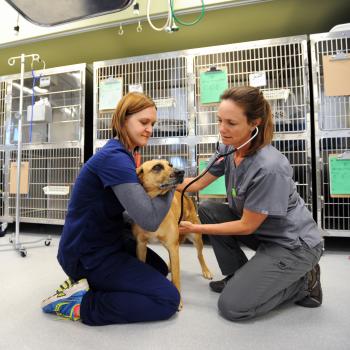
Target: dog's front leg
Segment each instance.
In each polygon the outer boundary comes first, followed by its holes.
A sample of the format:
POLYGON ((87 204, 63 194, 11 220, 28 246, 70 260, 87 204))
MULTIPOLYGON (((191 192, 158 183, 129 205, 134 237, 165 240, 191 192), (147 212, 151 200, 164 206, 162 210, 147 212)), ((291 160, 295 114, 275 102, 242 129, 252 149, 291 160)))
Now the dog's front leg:
POLYGON ((148 241, 147 236, 145 232, 141 227, 136 224, 133 224, 132 228, 132 232, 135 238, 136 242, 136 255, 139 260, 143 262, 147 261, 146 260, 147 250, 147 245, 148 241))
POLYGON ((147 248, 147 241, 145 240, 138 239, 137 242, 136 252, 137 258, 141 261, 145 263, 146 262, 147 248))
MULTIPOLYGON (((170 265, 171 274, 172 282, 178 290, 181 296, 180 276, 180 272, 179 251, 179 245, 177 242, 172 244, 166 244, 166 247, 169 253, 170 265)), ((179 310, 181 310, 183 306, 182 299, 183 298, 181 298, 179 306, 179 310)))

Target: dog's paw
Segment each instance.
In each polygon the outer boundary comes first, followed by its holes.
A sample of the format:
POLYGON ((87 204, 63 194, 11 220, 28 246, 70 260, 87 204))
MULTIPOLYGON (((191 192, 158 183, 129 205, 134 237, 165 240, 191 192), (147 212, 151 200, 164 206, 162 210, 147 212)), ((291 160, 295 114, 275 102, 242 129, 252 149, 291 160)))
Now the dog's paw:
POLYGON ((180 303, 178 307, 178 312, 182 310, 183 308, 183 303, 181 298, 180 303))
POLYGON ((203 277, 210 280, 214 278, 213 277, 212 273, 208 270, 203 270, 202 273, 203 277))

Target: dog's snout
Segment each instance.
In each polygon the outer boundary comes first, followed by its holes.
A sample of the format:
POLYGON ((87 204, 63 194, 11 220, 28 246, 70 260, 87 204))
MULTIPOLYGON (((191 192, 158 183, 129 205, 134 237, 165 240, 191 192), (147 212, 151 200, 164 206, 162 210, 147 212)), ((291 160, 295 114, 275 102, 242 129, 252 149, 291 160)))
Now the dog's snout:
POLYGON ((184 174, 185 174, 184 170, 182 170, 174 168, 173 171, 174 176, 176 180, 175 184, 181 184, 183 182, 184 178, 184 174))
POLYGON ((174 172, 177 176, 183 176, 185 172, 183 171, 185 170, 176 169, 175 167, 174 172))

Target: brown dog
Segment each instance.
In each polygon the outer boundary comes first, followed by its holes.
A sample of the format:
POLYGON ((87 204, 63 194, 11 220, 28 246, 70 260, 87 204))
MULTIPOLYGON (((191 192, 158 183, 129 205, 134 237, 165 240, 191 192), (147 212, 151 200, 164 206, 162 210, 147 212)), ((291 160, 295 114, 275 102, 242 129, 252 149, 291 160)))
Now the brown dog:
MULTIPOLYGON (((203 255, 203 242, 200 234, 179 235, 178 224, 181 208, 181 193, 176 191, 169 211, 157 231, 153 232, 146 231, 134 223, 132 230, 137 242, 137 256, 141 261, 146 262, 147 243, 152 240, 158 240, 165 246, 168 251, 170 260, 170 268, 172 281, 180 293, 180 278, 179 255, 179 244, 187 238, 195 245, 203 276, 208 279, 212 279, 212 275, 205 262, 203 255)), ((166 160, 151 160, 144 163, 136 170, 140 181, 148 194, 152 198, 164 194, 174 187, 174 185, 182 181, 184 172, 176 169, 166 160)), ((193 202, 189 197, 184 196, 183 220, 199 223, 199 222, 193 202)), ((179 307, 182 308, 182 301, 179 307)))

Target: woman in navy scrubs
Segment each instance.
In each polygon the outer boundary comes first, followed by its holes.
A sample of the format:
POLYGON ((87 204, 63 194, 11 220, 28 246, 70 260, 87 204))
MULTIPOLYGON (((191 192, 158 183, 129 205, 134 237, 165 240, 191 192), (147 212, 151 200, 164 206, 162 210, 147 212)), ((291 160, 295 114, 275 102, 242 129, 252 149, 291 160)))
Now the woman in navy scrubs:
MULTIPOLYGON (((273 126, 271 109, 262 92, 257 88, 245 86, 226 90, 221 97, 217 118, 223 144, 220 153, 228 153, 234 148, 240 148, 230 156, 220 158, 204 176, 187 189, 191 192, 196 192, 204 188, 221 176, 225 176, 228 203, 205 201, 199 206, 199 214, 202 224, 193 224, 189 222, 181 222, 180 233, 185 234, 190 232, 208 234, 222 273, 226 276, 223 280, 210 282, 210 288, 215 292, 221 293, 218 303, 219 310, 224 317, 233 321, 245 320, 267 313, 284 302, 291 301, 305 307, 319 307, 322 303, 322 291, 320 281, 320 268, 318 264, 322 253, 323 244, 319 230, 304 202, 298 193, 292 177, 293 171, 287 158, 271 145, 273 134, 273 126), (241 243, 257 252, 249 261, 241 248, 241 243)), ((186 179, 177 189, 181 190, 193 179, 186 179)))
POLYGON ((133 153, 135 149, 146 145, 152 133, 152 129, 156 121, 156 105, 150 98, 140 93, 129 93, 123 97, 118 104, 112 119, 113 138, 85 163, 75 182, 58 250, 58 260, 62 268, 69 278, 54 295, 42 301, 42 310, 46 313, 53 313, 62 317, 80 321, 89 325, 101 325, 162 320, 170 318, 178 309, 180 298, 178 291, 166 277, 168 270, 166 263, 156 254, 148 248, 146 264, 141 262, 136 258, 136 246, 123 216, 126 212, 131 219, 146 230, 156 231, 169 209, 175 190, 170 191, 165 195, 150 199, 138 181, 133 153))

